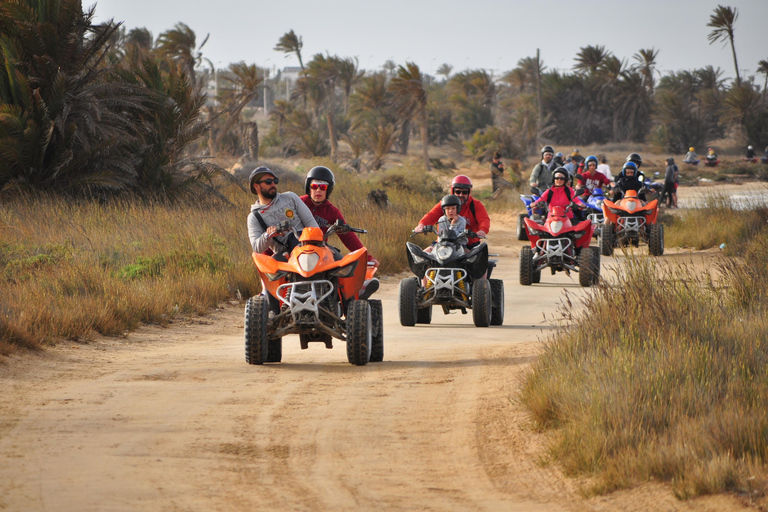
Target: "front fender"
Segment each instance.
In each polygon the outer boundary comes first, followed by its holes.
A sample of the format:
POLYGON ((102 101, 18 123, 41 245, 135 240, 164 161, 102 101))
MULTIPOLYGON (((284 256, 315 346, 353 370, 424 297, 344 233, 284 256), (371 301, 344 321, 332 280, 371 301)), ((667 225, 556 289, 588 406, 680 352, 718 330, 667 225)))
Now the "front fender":
POLYGON ((427 268, 431 267, 436 260, 429 254, 424 252, 422 248, 415 244, 410 242, 406 242, 407 252, 407 256, 410 269, 420 279, 424 277, 427 268))

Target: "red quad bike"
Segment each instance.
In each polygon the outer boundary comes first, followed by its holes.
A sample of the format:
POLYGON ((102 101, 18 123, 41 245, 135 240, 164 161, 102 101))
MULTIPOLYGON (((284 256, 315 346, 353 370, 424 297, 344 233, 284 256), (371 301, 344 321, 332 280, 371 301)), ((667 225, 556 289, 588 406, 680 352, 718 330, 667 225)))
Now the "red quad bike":
MULTIPOLYGON (((358 365, 383 361, 383 313, 381 300, 361 300, 360 292, 365 280, 372 278, 377 268, 367 265, 367 249, 361 248, 338 259, 334 259, 334 252, 326 243, 329 235, 348 232, 367 233, 339 222, 331 226, 324 236, 320 228, 304 228, 299 239, 299 244, 292 251, 287 262, 280 262, 269 256, 256 253, 252 255, 266 292, 248 299, 245 309, 245 357, 249 364, 260 365, 266 362, 280 362, 282 358, 282 337, 291 334, 299 334, 301 349, 307 349, 310 342, 322 342, 330 349, 334 337, 346 342, 348 362, 358 365)), ((290 229, 287 222, 277 228, 283 233, 290 229)))
POLYGON ((657 222, 658 209, 659 203, 655 199, 646 203, 639 199, 636 192, 628 189, 624 198, 615 202, 606 199, 602 204, 605 220, 599 239, 600 253, 605 256, 612 256, 615 247, 629 245, 638 246, 640 242, 647 243, 649 248, 649 253, 654 256, 661 256, 664 251, 664 226, 657 222))
POLYGON ((557 272, 564 271, 570 275, 570 271, 579 272, 579 284, 585 287, 597 284, 600 276, 600 255, 597 249, 589 246, 595 226, 589 219, 572 225, 566 214, 571 205, 567 207, 557 206, 552 207, 544 223, 539 224, 529 218, 525 219, 530 245, 522 248, 520 252, 520 285, 529 285, 540 282, 542 270, 549 267, 553 276, 557 272))

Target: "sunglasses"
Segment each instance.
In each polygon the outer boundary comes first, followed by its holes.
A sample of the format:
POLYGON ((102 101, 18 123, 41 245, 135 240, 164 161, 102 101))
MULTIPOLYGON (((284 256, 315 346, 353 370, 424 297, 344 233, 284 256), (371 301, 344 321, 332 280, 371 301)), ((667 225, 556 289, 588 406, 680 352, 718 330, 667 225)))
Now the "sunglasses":
POLYGON ((470 193, 471 192, 467 189, 454 189, 454 195, 469 195, 470 193))
POLYGON ((556 177, 555 176, 554 181, 564 181, 567 179, 563 177, 556 177))
POLYGON ((279 179, 277 178, 267 178, 269 179, 265 179, 258 182, 260 184, 264 183, 268 185, 277 184, 279 183, 279 179))
POLYGON ((313 190, 320 190, 325 191, 328 189, 328 185, 326 184, 311 184, 310 187, 313 190))

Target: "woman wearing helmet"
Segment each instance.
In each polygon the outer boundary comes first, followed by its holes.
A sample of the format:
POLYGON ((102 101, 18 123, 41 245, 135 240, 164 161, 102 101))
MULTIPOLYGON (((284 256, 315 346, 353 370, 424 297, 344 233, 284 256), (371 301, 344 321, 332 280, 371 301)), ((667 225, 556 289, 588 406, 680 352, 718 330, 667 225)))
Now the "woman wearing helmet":
POLYGON ((683 160, 683 162, 690 165, 694 165, 694 166, 698 164, 700 160, 699 160, 697 155, 695 152, 694 147, 690 147, 688 152, 685 156, 683 160))
MULTIPOLYGON (((555 170, 553 174, 553 185, 542 194, 541 198, 530 204, 531 209, 537 208, 537 204, 542 203, 546 203, 548 207, 559 206, 565 207, 573 202, 583 208, 587 205, 579 198, 574 190, 567 185, 569 178, 567 170, 561 167, 555 170)), ((573 219, 574 215, 572 211, 568 211, 566 214, 569 219, 573 219)))
MULTIPOLYGON (((305 179, 305 194, 299 198, 308 207, 318 225, 322 229, 323 233, 327 232, 328 228, 338 220, 345 224, 347 224, 340 210, 328 200, 335 185, 335 176, 329 168, 322 166, 316 166, 309 171, 305 179)), ((350 232, 337 235, 350 252, 364 247, 355 233, 350 232)), ((368 262, 378 266, 379 262, 368 252, 368 262)))
MULTIPOLYGON (((450 190, 451 194, 456 196, 461 201, 461 206, 459 214, 466 219, 470 230, 484 238, 490 229, 490 218, 484 205, 478 200, 471 196, 472 183, 469 177, 462 175, 458 175, 452 181, 450 190)), ((417 233, 422 232, 427 225, 434 225, 439 219, 443 215, 441 203, 437 203, 419 222, 413 231, 417 233)), ((480 244, 480 238, 469 238, 467 247, 471 249, 480 244)))

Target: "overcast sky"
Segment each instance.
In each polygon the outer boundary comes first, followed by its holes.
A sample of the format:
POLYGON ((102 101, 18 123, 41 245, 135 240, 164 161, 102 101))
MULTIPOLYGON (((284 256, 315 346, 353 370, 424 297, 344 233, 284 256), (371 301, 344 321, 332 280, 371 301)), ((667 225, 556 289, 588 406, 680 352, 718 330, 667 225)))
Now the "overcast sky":
MULTIPOLYGON (((111 19, 124 22, 126 28, 147 27, 155 37, 182 21, 196 32, 199 45, 208 33, 210 37, 201 52, 220 69, 240 60, 270 68, 299 65, 296 59, 273 50, 280 37, 291 29, 304 40, 302 56, 306 64, 316 52, 358 58, 361 69, 379 69, 387 59, 399 64, 412 60, 425 72, 432 75, 442 63, 452 64, 454 71, 483 68, 497 75, 514 68, 519 59, 535 55, 537 47, 547 69, 570 70, 580 46, 601 45, 621 59, 631 62, 639 49, 656 48, 658 68, 661 72, 696 69, 709 65, 722 68, 727 78, 735 76, 730 47, 719 43, 709 44, 707 23, 718 3, 739 9, 735 29, 735 46, 742 76, 754 75, 759 60, 768 59, 768 0, 643 0, 630 2, 622 0, 391 0, 384 2, 341 0, 288 0, 254 1, 218 0, 201 3, 188 0, 100 0, 96 2, 96 21, 111 19)), ((755 78, 762 84, 764 76, 755 78)))

